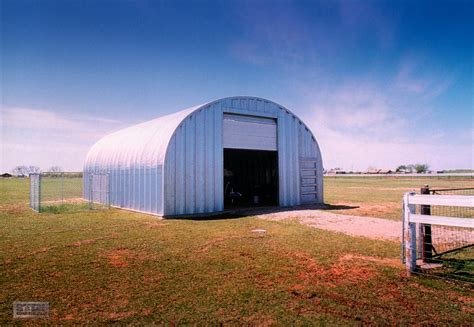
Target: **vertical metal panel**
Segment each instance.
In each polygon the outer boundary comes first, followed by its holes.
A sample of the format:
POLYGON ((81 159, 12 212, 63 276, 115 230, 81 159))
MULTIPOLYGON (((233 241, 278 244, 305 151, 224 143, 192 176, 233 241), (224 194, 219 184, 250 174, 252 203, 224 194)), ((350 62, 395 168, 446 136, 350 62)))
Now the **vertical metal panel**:
POLYGON ((185 191, 186 197, 185 213, 195 213, 195 182, 196 184, 195 165, 196 159, 195 155, 196 151, 195 136, 195 117, 191 116, 184 122, 186 139, 184 152, 185 160, 185 191))
POLYGON ((126 198, 126 208, 132 208, 132 206, 133 184, 131 183, 132 177, 132 173, 133 169, 130 167, 129 166, 126 170, 126 186, 125 190, 126 198))
POLYGON ((205 131, 204 126, 205 122, 205 118, 204 114, 202 110, 196 113, 196 164, 195 168, 196 178, 195 190, 196 200, 196 213, 203 213, 205 209, 205 175, 205 148, 206 150, 205 141, 205 131))
POLYGON ((215 107, 214 112, 215 140, 215 144, 214 148, 215 154, 215 185, 214 189, 216 210, 221 212, 224 208, 224 194, 223 185, 224 181, 223 174, 223 148, 222 144, 223 134, 222 125, 223 121, 222 116, 222 105, 218 103, 215 107))
POLYGON ((157 169, 156 167, 152 167, 151 169, 150 167, 150 173, 149 180, 150 178, 149 202, 147 209, 150 212, 157 213, 157 203, 159 199, 157 195, 158 194, 159 194, 158 186, 157 173, 157 169))
POLYGON ((292 165, 293 169, 292 180, 292 184, 293 204, 295 205, 301 203, 300 198, 300 194, 299 189, 300 185, 299 172, 299 152, 298 154, 299 142, 298 135, 299 121, 296 117, 292 115, 292 130, 291 139, 293 140, 292 153, 292 165))
POLYGON ((176 212, 176 170, 177 166, 176 161, 176 143, 177 137, 171 138, 170 144, 168 150, 168 155, 166 161, 164 174, 164 178, 165 178, 163 187, 164 197, 164 212, 176 212))
POLYGON ((287 149, 286 142, 287 142, 286 135, 285 113, 281 111, 278 120, 278 161, 279 163, 278 167, 279 173, 279 202, 280 206, 286 206, 288 197, 287 193, 288 189, 287 184, 287 174, 288 170, 286 157, 287 153, 287 149))
POLYGON ((132 181, 133 189, 132 208, 135 210, 139 210, 138 202, 139 198, 139 169, 134 164, 133 168, 132 181))
POLYGON ((163 165, 159 165, 157 168, 157 191, 158 189, 157 196, 157 214, 162 215, 163 215, 164 212, 163 207, 164 209, 164 204, 163 179, 163 165))
POLYGON ((176 195, 176 203, 175 214, 185 214, 185 205, 186 197, 185 190, 186 192, 185 167, 185 148, 186 150, 185 141, 185 130, 184 126, 180 126, 176 133, 176 149, 175 147, 176 155, 176 180, 174 181, 175 185, 174 184, 176 195))
POLYGON ((143 202, 142 200, 143 205, 141 210, 145 212, 152 212, 151 209, 151 183, 153 179, 153 176, 151 175, 151 171, 150 167, 146 166, 144 167, 143 168, 143 188, 142 192, 143 192, 142 196, 143 202))
POLYGON ((288 186, 288 191, 289 197, 288 202, 289 205, 293 205, 297 204, 296 193, 294 190, 295 173, 297 161, 296 163, 294 154, 296 149, 295 148, 296 143, 293 137, 293 117, 287 113, 286 116, 287 118, 286 123, 287 121, 288 131, 287 135, 288 143, 288 153, 287 153, 289 173, 287 174, 288 182, 287 180, 288 186))
POLYGON ((212 110, 208 109, 209 110, 204 110, 204 115, 205 121, 204 123, 206 135, 205 146, 204 151, 206 155, 205 178, 205 212, 213 212, 215 209, 215 191, 214 187, 215 173, 214 175, 215 167, 215 150, 214 152, 215 144, 214 146, 216 135, 215 137, 213 114, 212 110))

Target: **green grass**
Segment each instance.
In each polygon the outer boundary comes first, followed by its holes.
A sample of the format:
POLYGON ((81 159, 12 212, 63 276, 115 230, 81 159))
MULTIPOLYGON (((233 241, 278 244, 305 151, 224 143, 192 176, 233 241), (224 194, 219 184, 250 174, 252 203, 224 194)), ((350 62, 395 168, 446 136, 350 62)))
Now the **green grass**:
MULTIPOLYGON (((400 248, 398 243, 356 238, 307 227, 294 221, 278 222, 261 220, 254 217, 211 220, 158 220, 153 217, 120 210, 74 211, 35 213, 28 209, 28 180, 10 179, 0 182, 0 325, 12 323, 12 301, 49 301, 51 305, 51 323, 98 323, 145 324, 153 322, 213 324, 260 324, 307 325, 414 324, 469 325, 472 321, 473 305, 472 288, 466 285, 421 277, 405 278, 403 266, 397 264, 400 248), (251 231, 255 228, 264 228, 268 233, 256 234, 251 231)), ((338 180, 327 180, 327 198, 339 198, 338 192, 347 192, 338 180)))
POLYGON ((41 206, 41 213, 48 213, 59 214, 75 212, 87 210, 91 209, 90 208, 89 203, 85 202, 80 202, 82 203, 61 203, 41 206))
POLYGON ((344 205, 348 207, 347 209, 334 210, 338 213, 353 215, 376 217, 394 220, 401 220, 402 212, 402 206, 401 201, 403 194, 413 190, 419 192, 420 188, 427 184, 433 188, 451 188, 474 187, 474 179, 466 177, 449 178, 445 177, 440 178, 435 177, 339 177, 325 177, 324 181, 325 195, 325 202, 334 205, 344 205))

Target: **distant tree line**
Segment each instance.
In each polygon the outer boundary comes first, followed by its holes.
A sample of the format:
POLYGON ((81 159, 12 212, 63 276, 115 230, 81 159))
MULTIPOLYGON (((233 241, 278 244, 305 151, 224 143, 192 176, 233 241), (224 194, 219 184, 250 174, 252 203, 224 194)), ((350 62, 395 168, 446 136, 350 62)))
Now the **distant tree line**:
POLYGON ((415 173, 426 173, 429 169, 429 165, 427 164, 409 164, 407 165, 401 165, 397 167, 396 172, 415 173))
MULTIPOLYGON (((40 173, 43 171, 37 166, 31 166, 19 165, 21 166, 17 166, 12 170, 12 174, 18 177, 25 177, 30 175, 31 174, 35 174, 40 173)), ((46 171, 49 173, 62 173, 63 171, 61 167, 57 166, 52 166, 46 171)))

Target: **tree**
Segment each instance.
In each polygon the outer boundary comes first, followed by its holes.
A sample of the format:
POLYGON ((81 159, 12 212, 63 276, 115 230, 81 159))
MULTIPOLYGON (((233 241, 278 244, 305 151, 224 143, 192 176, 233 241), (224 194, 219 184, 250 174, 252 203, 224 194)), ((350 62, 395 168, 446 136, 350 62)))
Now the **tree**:
POLYGON ((405 165, 401 165, 397 167, 396 172, 400 172, 403 171, 403 172, 407 171, 407 166, 405 165))
POLYGON ((36 173, 40 173, 41 171, 41 169, 39 167, 35 166, 27 166, 21 165, 23 166, 16 166, 12 171, 13 175, 15 175, 19 177, 25 177, 29 175, 30 174, 36 173))
POLYGON ((12 170, 12 174, 18 177, 23 177, 27 176, 29 171, 27 166, 17 166, 12 170))
POLYGON ((58 166, 53 166, 49 168, 48 172, 55 173, 59 173, 63 172, 62 168, 58 166))
POLYGON ((408 172, 411 173, 413 173, 415 170, 415 165, 411 164, 409 164, 408 166, 407 164, 407 168, 406 166, 408 172))
POLYGON ((29 166, 28 169, 28 174, 37 174, 41 172, 41 169, 39 167, 35 166, 29 166))
POLYGON ((429 165, 425 164, 415 164, 414 166, 414 170, 415 169, 417 173, 426 173, 428 171, 429 167, 429 165))

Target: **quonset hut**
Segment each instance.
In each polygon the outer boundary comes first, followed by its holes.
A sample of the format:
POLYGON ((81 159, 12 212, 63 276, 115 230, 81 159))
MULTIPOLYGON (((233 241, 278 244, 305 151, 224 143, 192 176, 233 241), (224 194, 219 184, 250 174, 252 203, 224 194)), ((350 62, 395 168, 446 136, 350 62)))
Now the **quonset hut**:
MULTIPOLYGON (((110 205, 117 207, 162 216, 189 216, 216 213, 235 206, 257 205, 290 206, 323 202, 323 171, 321 153, 316 140, 307 126, 286 108, 271 101, 259 98, 238 96, 221 99, 123 129, 102 138, 89 151, 84 166, 84 190, 88 189, 91 174, 107 173, 109 177, 110 205)), ((84 198, 89 199, 90 193, 85 191, 84 198)))

